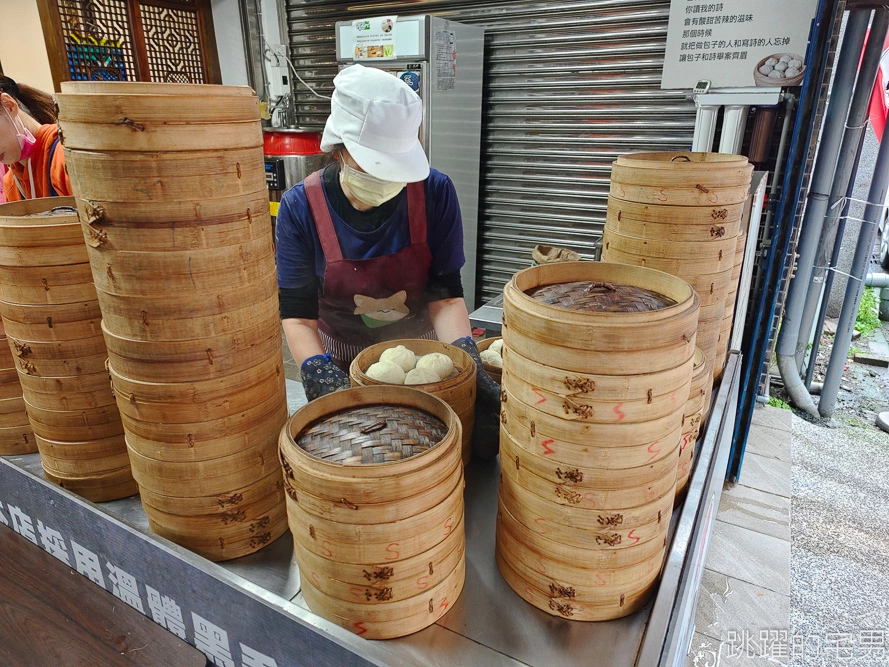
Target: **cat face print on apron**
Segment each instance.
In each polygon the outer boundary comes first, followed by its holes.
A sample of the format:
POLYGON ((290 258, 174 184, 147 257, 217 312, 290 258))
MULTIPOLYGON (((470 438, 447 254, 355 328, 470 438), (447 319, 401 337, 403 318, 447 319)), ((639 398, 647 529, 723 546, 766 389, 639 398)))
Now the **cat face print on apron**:
POLYGON ((323 295, 319 301, 319 330, 324 346, 338 364, 347 365, 362 350, 368 346, 382 341, 403 338, 434 338, 424 294, 432 257, 426 239, 427 226, 424 182, 407 185, 407 201, 411 243, 399 252, 369 259, 355 260, 344 259, 323 189, 320 172, 315 172, 305 180, 305 190, 326 261, 323 283, 323 295))

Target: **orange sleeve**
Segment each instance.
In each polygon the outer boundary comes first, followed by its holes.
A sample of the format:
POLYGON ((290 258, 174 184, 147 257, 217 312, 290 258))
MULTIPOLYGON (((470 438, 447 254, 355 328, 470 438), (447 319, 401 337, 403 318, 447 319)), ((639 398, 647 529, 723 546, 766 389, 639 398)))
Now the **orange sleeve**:
POLYGON ((67 171, 63 147, 59 144, 54 152, 50 169, 50 175, 53 187, 59 196, 69 196, 73 195, 72 187, 70 181, 67 171))

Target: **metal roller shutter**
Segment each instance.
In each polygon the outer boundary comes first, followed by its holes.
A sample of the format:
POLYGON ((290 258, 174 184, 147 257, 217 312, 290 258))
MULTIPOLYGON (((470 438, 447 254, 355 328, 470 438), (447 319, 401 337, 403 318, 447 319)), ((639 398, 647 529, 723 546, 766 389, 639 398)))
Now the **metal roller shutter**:
MULTIPOLYGON (((333 23, 366 15, 427 13, 486 28, 486 49, 479 232, 479 304, 499 294, 512 273, 530 264, 530 248, 539 243, 567 246, 592 259, 604 226, 611 161, 623 153, 647 150, 687 150, 692 140, 696 110, 683 92, 659 90, 669 10, 668 0, 569 0, 548 2, 439 0, 331 2, 327 0, 287 0, 292 56, 300 75, 317 89, 329 95, 336 70, 333 23)), ((298 86, 297 121, 306 126, 323 125, 330 106, 298 86)))

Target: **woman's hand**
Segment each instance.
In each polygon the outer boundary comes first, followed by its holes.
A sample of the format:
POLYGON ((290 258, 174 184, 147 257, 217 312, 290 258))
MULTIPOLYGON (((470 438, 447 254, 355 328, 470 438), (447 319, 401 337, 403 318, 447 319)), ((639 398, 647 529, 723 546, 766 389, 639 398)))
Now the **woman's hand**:
POLYGON ((452 344, 466 351, 473 359, 477 368, 476 380, 477 384, 476 410, 472 444, 473 457, 483 460, 490 460, 497 456, 499 449, 501 393, 500 385, 496 383, 484 369, 477 346, 473 339, 467 336, 454 341, 452 344))
POLYGON ((346 373, 336 366, 324 349, 318 331, 317 320, 289 318, 282 321, 286 340, 294 360, 300 365, 301 379, 308 401, 327 394, 350 387, 350 381, 346 373))

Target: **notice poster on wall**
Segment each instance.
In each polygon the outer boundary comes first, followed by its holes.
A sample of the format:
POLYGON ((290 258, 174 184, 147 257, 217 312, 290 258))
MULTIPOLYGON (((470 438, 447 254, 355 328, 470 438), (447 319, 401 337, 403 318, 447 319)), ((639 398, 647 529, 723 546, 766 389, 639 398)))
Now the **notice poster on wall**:
POLYGON ((816 11, 817 0, 725 0, 713 3, 701 3, 696 0, 673 0, 671 4, 667 42, 661 89, 692 89, 700 80, 709 80, 713 88, 800 86, 805 75, 805 57, 810 26, 816 11))
POLYGON ((353 60, 357 61, 378 60, 392 60, 396 58, 395 42, 397 23, 397 15, 358 19, 353 22, 354 36, 354 45, 353 60))

